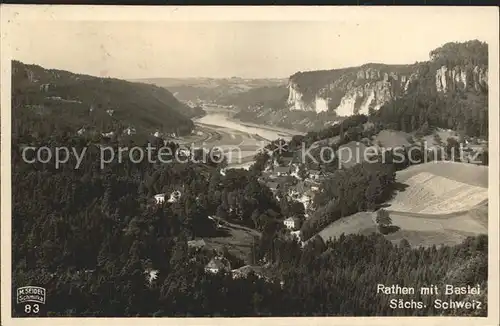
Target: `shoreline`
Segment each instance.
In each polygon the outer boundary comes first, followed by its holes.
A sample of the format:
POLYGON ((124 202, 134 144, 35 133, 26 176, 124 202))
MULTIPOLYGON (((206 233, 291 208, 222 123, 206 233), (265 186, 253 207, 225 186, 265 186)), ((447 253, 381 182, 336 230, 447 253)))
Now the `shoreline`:
MULTIPOLYGON (((303 132, 274 126, 268 125, 261 125, 249 122, 242 121, 238 119, 228 116, 224 116, 227 121, 235 123, 245 127, 252 128, 261 129, 267 131, 274 132, 278 134, 287 134, 283 137, 292 137, 295 135, 304 135, 307 133, 303 132)), ((211 124, 198 121, 202 118, 208 116, 208 114, 202 117, 194 118, 191 120, 196 124, 204 125, 205 126, 215 128, 225 128, 234 129, 219 125, 211 124)), ((261 134, 260 137, 265 138, 261 134)), ((233 129, 239 131, 241 130, 233 129)))
POLYGON ((259 125, 254 123, 242 121, 241 120, 230 117, 226 118, 232 122, 241 124, 241 125, 253 128, 258 128, 262 129, 279 133, 288 134, 289 138, 295 135, 305 135, 306 133, 280 127, 268 125, 259 125))

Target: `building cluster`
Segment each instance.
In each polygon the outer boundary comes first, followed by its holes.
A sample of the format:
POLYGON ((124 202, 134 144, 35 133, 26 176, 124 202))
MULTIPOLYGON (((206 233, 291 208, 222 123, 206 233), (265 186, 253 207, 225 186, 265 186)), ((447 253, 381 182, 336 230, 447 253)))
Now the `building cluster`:
POLYGON ((483 161, 483 157, 488 149, 488 141, 480 139, 473 138, 465 139, 462 145, 463 147, 463 153, 461 159, 465 161, 464 163, 474 163, 478 164, 478 163, 483 161))
POLYGON ((165 193, 156 194, 154 197, 155 203, 158 205, 162 205, 165 201, 168 196, 168 198, 167 203, 174 203, 178 201, 181 197, 182 193, 178 190, 175 190, 168 195, 165 193))
POLYGON ((319 170, 306 168, 305 166, 301 167, 301 163, 297 162, 292 158, 284 157, 274 161, 267 166, 258 180, 265 184, 273 193, 279 202, 284 195, 290 200, 301 202, 304 206, 305 216, 290 216, 283 221, 284 226, 291 231, 293 235, 298 235, 299 231, 297 231, 300 227, 303 220, 309 218, 309 213, 313 197, 320 189, 320 183, 329 175, 319 170), (300 169, 305 169, 302 173, 298 173, 300 169))

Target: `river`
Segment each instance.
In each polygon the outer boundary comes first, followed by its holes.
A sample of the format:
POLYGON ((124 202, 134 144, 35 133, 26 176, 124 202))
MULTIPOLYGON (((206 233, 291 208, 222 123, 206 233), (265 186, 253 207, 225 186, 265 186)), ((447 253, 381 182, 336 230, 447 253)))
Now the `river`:
POLYGON ((194 119, 195 124, 199 127, 211 130, 219 135, 218 139, 212 143, 212 145, 221 146, 237 146, 240 148, 245 148, 244 153, 243 162, 235 162, 228 165, 232 168, 248 168, 254 161, 249 158, 254 156, 256 151, 262 147, 262 142, 266 143, 281 138, 289 141, 293 135, 302 133, 291 130, 269 126, 260 126, 255 124, 243 122, 234 119, 227 115, 216 113, 210 113, 200 118, 194 119))
POLYGON ((223 129, 233 130, 250 134, 256 134, 263 138, 271 141, 279 138, 286 139, 290 139, 293 135, 302 133, 291 130, 276 127, 268 126, 259 126, 255 124, 243 122, 240 121, 222 114, 208 114, 200 118, 194 120, 195 123, 199 123, 207 125, 215 126, 225 128, 223 129))

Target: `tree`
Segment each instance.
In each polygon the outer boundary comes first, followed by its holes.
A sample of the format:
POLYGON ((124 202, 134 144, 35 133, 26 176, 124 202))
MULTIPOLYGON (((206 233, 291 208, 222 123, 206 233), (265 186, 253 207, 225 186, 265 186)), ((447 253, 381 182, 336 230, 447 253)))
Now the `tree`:
POLYGON ((460 144, 455 138, 449 137, 447 140, 446 149, 446 153, 448 156, 448 158, 454 161, 461 161, 462 158, 460 156, 461 152, 460 151, 460 144))
POLYGON ((439 134, 435 133, 434 136, 434 142, 438 145, 442 145, 442 140, 439 134))
POLYGON ((401 247, 399 248, 410 249, 411 247, 411 246, 407 239, 403 238, 400 242, 399 246, 401 247))
POLYGON ((481 155, 479 155, 481 162, 482 165, 484 165, 488 166, 489 165, 488 161, 489 163, 488 156, 488 150, 486 150, 482 152, 481 155))
POLYGON ((384 209, 381 209, 377 211, 376 220, 376 222, 379 226, 384 227, 390 226, 392 224, 392 220, 388 212, 384 209))

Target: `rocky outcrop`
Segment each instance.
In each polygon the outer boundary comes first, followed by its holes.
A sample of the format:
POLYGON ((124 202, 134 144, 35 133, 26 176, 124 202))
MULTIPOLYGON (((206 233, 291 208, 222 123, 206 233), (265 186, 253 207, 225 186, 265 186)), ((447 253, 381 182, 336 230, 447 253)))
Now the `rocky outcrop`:
MULTIPOLYGON (((289 94, 287 101, 288 109, 292 110, 309 111, 318 113, 328 111, 333 111, 339 116, 349 116, 355 114, 368 114, 370 110, 376 110, 396 97, 406 94, 410 89, 410 85, 420 79, 419 68, 421 64, 410 66, 403 70, 399 65, 396 69, 388 65, 381 68, 360 67, 353 70, 347 70, 336 79, 317 86, 303 85, 294 75, 290 78, 288 86, 289 94)), ((488 72, 486 68, 478 65, 474 66, 448 66, 444 65, 437 67, 430 62, 428 67, 435 70, 435 90, 439 93, 447 93, 451 91, 460 90, 464 91, 471 88, 477 91, 488 88, 488 72)), ((308 72, 304 74, 315 74, 315 72, 308 72)))
POLYGON ((304 74, 310 74, 308 78, 314 80, 314 72, 301 73, 290 78, 288 86, 289 92, 287 103, 290 110, 312 111, 317 113, 334 110, 339 116, 347 116, 359 113, 368 113, 371 109, 377 110, 386 103, 402 89, 407 89, 410 83, 415 79, 411 72, 411 66, 404 67, 400 66, 378 65, 374 67, 367 65, 362 67, 331 71, 332 76, 337 75, 323 84, 317 84, 313 86, 301 84, 300 80, 304 78, 304 74))
POLYGON ((437 69, 435 75, 436 87, 436 91, 444 93, 448 92, 451 90, 465 90, 470 87, 478 91, 484 88, 488 89, 488 72, 485 68, 478 66, 471 68, 456 66, 450 68, 444 65, 437 69))
POLYGON ((345 116, 356 114, 366 114, 380 109, 389 103, 409 103, 420 97, 426 106, 432 103, 444 111, 448 110, 453 111, 448 107, 464 107, 474 111, 479 106, 484 108, 487 102, 488 86, 488 44, 476 40, 462 43, 448 43, 430 52, 429 60, 408 65, 367 64, 357 67, 319 71, 297 72, 289 78, 287 88, 283 87, 283 94, 273 89, 263 101, 261 96, 242 109, 239 118, 247 121, 277 125, 288 128, 303 130, 303 128, 320 129, 345 116))

